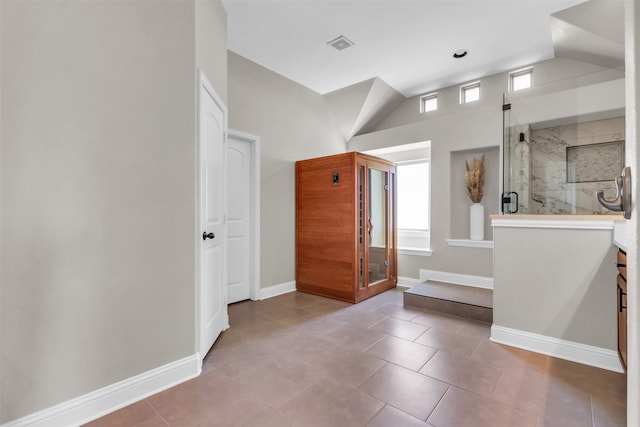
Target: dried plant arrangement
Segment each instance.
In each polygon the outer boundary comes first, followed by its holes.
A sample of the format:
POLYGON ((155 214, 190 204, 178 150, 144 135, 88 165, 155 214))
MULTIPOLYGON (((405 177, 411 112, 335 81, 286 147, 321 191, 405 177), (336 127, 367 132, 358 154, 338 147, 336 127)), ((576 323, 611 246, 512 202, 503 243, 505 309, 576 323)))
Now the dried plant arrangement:
POLYGON ((465 174, 465 178, 468 194, 473 203, 480 203, 483 197, 483 190, 485 178, 485 158, 483 154, 480 158, 472 158, 471 166, 467 160, 465 163, 466 169, 465 174))

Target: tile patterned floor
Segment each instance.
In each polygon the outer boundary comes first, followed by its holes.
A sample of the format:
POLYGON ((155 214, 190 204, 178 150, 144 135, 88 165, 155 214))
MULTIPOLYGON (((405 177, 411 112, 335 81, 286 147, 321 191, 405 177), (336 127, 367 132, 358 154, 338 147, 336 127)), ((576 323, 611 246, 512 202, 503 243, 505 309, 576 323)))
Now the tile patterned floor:
POLYGON ((349 427, 358 426, 379 427, 426 426, 441 427, 608 427, 625 426, 626 376, 496 344, 489 340, 490 324, 402 306, 402 287, 354 305, 297 292, 257 302, 246 301, 229 306, 231 328, 222 334, 205 360, 201 376, 92 422, 87 426, 186 427, 240 426, 349 427))

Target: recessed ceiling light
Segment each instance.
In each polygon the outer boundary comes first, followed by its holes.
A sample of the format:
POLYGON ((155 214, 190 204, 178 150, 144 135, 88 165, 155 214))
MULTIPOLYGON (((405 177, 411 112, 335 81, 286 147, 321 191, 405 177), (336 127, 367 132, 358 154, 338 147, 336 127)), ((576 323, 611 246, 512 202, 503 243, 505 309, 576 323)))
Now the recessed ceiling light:
POLYGON ((354 45, 354 43, 348 39, 343 35, 342 35, 326 43, 331 46, 332 46, 338 50, 340 51, 345 49, 354 45))
POLYGON ((468 55, 468 50, 464 49, 460 49, 462 50, 458 50, 453 53, 453 58, 460 59, 458 58, 462 58, 468 55))

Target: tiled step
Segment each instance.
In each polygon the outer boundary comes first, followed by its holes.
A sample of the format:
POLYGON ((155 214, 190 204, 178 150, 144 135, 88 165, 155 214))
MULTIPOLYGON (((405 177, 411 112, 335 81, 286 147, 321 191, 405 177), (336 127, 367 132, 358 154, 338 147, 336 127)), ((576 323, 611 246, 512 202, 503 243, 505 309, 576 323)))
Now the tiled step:
POLYGON ((492 312, 493 298, 493 290, 433 281, 427 281, 409 289, 404 292, 404 305, 418 307, 450 314, 458 316, 486 322, 492 322, 493 316, 492 312))

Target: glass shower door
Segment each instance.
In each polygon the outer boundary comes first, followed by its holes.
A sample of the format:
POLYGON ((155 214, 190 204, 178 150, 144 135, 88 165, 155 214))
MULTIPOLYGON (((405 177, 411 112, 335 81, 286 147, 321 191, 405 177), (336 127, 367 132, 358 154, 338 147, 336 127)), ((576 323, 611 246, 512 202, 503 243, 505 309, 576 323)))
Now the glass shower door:
POLYGON ((503 122, 504 126, 503 143, 503 190, 501 202, 501 211, 505 214, 525 214, 529 213, 531 163, 531 130, 529 124, 521 124, 511 108, 508 97, 505 93, 503 107, 503 122))

